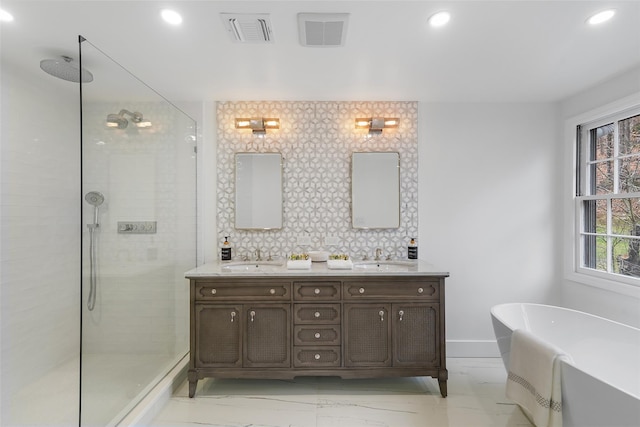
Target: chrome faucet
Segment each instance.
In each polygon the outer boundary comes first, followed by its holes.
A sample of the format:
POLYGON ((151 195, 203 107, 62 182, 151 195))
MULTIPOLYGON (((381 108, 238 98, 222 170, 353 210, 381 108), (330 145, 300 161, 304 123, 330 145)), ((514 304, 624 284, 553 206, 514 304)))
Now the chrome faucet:
POLYGON ((256 256, 256 261, 262 261, 261 252, 259 248, 257 248, 255 252, 256 256))
POLYGON ((382 249, 381 248, 377 248, 375 252, 375 256, 374 260, 378 261, 381 260, 382 253, 382 249))

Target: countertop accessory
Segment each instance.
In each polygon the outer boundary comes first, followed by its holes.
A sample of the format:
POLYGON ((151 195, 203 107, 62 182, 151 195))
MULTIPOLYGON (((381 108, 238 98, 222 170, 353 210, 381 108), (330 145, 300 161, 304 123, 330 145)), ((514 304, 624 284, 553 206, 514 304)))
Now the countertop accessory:
POLYGON ((309 251, 309 255, 312 262, 324 262, 328 260, 329 256, 329 252, 325 251, 309 251))

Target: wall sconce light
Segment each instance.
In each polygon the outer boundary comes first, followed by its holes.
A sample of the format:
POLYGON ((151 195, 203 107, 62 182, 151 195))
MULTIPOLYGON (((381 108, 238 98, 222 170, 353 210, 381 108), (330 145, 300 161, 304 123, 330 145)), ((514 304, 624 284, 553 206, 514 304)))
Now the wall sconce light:
POLYGON ((115 128, 122 129, 127 128, 129 121, 123 116, 127 115, 131 117, 131 121, 139 128, 144 128, 152 126, 152 123, 148 120, 144 119, 142 113, 138 112, 131 112, 123 108, 118 114, 108 114, 106 123, 107 127, 111 128, 115 128))
POLYGON ((235 118, 235 129, 252 129, 253 134, 264 135, 267 129, 279 129, 280 123, 279 118, 235 118))
POLYGON ((389 118, 375 117, 373 118, 357 118, 355 121, 355 125, 356 129, 368 129, 370 134, 378 134, 382 133, 383 129, 390 128, 397 128, 399 124, 399 118, 389 118))

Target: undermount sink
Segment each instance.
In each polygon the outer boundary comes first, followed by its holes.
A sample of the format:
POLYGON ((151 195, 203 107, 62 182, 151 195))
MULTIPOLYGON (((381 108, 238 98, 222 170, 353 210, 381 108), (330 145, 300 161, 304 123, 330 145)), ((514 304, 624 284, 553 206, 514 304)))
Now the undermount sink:
POLYGON ((222 266, 222 271, 233 272, 268 272, 278 270, 282 265, 282 263, 274 261, 244 261, 240 262, 235 262, 222 266))
POLYGON ((390 272, 400 272, 411 271, 416 268, 416 263, 411 261, 391 260, 381 260, 379 261, 362 261, 354 263, 354 268, 357 269, 366 271, 383 272, 387 271, 390 272))

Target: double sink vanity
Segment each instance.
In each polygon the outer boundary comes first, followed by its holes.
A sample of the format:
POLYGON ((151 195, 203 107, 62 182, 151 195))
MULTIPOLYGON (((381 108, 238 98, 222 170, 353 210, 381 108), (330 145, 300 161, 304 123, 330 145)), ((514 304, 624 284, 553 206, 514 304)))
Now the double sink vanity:
POLYGON ((356 262, 351 270, 328 269, 326 263, 314 263, 309 270, 293 270, 278 262, 216 262, 204 265, 187 272, 186 276, 190 281, 190 335, 189 396, 194 397, 198 380, 208 377, 219 378, 289 379, 299 376, 335 376, 347 379, 358 378, 429 376, 438 380, 441 396, 447 396, 447 379, 445 337, 445 279, 449 273, 436 270, 423 260, 410 261, 378 261, 356 262))

